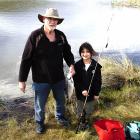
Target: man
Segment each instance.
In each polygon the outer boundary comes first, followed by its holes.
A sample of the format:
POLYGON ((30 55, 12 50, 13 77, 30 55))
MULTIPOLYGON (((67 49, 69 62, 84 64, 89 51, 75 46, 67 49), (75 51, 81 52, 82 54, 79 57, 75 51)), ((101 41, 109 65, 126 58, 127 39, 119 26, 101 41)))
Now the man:
POLYGON ((43 15, 38 14, 38 18, 44 25, 40 28, 32 32, 29 37, 26 43, 24 51, 22 57, 19 73, 19 87, 21 91, 25 92, 26 84, 27 79, 30 68, 32 69, 33 88, 35 92, 35 120, 37 124, 36 131, 38 133, 43 133, 45 130, 44 122, 45 118, 45 106, 50 90, 54 91, 53 92, 53 96, 56 101, 56 111, 55 116, 57 120, 58 123, 64 126, 68 126, 68 122, 64 116, 65 110, 65 105, 64 86, 64 82, 63 61, 63 57, 69 67, 69 71, 73 76, 74 74, 74 59, 73 55, 71 51, 71 48, 67 41, 66 37, 63 32, 60 31, 56 29, 56 26, 61 23, 64 19, 65 18, 60 18, 57 9, 52 8, 48 8, 50 9, 47 9, 45 14, 43 15))

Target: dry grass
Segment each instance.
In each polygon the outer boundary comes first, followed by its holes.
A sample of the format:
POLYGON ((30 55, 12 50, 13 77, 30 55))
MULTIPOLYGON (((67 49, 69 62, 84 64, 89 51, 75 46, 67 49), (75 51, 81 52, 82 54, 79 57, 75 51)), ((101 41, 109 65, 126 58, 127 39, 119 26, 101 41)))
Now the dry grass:
MULTIPOLYGON (((77 124, 77 120, 74 113, 72 112, 71 111, 71 106, 73 106, 73 104, 67 104, 67 116, 68 114, 70 121, 71 119, 71 126, 67 129, 64 128, 56 124, 56 122, 53 114, 55 106, 50 103, 54 101, 51 95, 50 98, 48 105, 52 110, 48 110, 49 114, 49 115, 48 119, 46 116, 46 121, 47 131, 42 135, 37 135, 34 130, 35 130, 35 126, 33 117, 29 116, 29 118, 25 120, 25 121, 21 123, 17 122, 15 118, 9 117, 8 120, 2 121, 0 121, 0 140, 20 140, 18 139, 25 140, 68 140, 66 139, 75 140, 98 140, 98 138, 97 133, 96 133, 94 128, 90 128, 92 129, 86 131, 80 132, 76 135, 75 132, 77 124)), ((134 86, 130 86, 132 87, 123 87, 122 90, 116 90, 104 89, 101 94, 100 102, 99 104, 95 104, 95 111, 92 116, 93 116, 93 122, 98 119, 107 118, 111 118, 117 120, 119 120, 124 123, 127 121, 134 120, 140 120, 139 115, 140 117, 140 87, 134 86)), ((24 115, 24 111, 20 112, 22 117, 22 113, 24 115)))
MULTIPOLYGON (((77 125, 77 120, 74 113, 69 112, 69 119, 71 119, 71 126, 67 129, 64 128, 56 124, 56 123, 53 112, 54 112, 54 107, 56 107, 50 103, 54 100, 53 99, 50 95, 49 106, 49 107, 53 109, 49 112, 49 118, 46 118, 46 122, 47 130, 43 135, 37 135, 34 130, 35 130, 35 126, 33 117, 29 116, 29 118, 24 121, 25 122, 19 123, 13 118, 8 117, 8 120, 2 121, 0 121, 0 140, 20 140, 18 139, 25 140, 68 140, 66 139, 75 140, 98 140, 98 138, 97 134, 94 129, 95 128, 90 128, 92 129, 86 131, 80 132, 77 134, 75 134, 75 130, 77 125)), ((139 115, 140 117, 140 97, 139 92, 140 94, 140 88, 136 86, 133 86, 129 87, 123 87, 123 89, 119 91, 118 90, 114 90, 104 89, 101 94, 100 102, 99 104, 95 104, 95 111, 92 116, 93 116, 93 122, 98 119, 105 118, 111 118, 116 120, 120 120, 120 121, 125 123, 126 121, 133 120, 140 120, 139 115)), ((71 107, 69 107, 73 104, 68 104, 67 107, 67 114, 69 110, 70 111, 71 111, 71 107)), ((21 113, 21 115, 24 114, 24 111, 19 113, 21 113)))
POLYGON ((121 61, 119 62, 115 60, 107 58, 103 58, 105 59, 101 59, 100 62, 101 63, 103 67, 102 69, 103 71, 102 70, 103 82, 103 87, 106 87, 118 89, 122 88, 125 85, 138 85, 139 87, 140 83, 140 69, 139 67, 134 65, 129 59, 125 58, 121 61))

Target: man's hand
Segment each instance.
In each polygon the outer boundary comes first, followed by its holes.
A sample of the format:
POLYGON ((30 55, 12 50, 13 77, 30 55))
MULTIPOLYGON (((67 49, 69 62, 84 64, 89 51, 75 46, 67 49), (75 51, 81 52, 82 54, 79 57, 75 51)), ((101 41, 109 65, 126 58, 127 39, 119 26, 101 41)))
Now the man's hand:
POLYGON ((71 75, 71 78, 75 73, 74 64, 73 66, 72 64, 69 68, 69 75, 71 75))
POLYGON ((82 91, 83 96, 88 96, 88 94, 87 90, 83 90, 85 91, 82 91))
POLYGON ((19 82, 19 87, 21 91, 25 93, 26 85, 26 83, 24 82, 19 82))

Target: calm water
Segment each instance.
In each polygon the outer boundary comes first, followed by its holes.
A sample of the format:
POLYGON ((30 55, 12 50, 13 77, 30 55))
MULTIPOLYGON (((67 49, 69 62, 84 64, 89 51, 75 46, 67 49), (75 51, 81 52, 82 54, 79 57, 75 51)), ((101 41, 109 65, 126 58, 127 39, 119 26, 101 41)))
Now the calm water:
MULTIPOLYGON (((18 72, 20 59, 26 40, 31 31, 37 28, 41 27, 42 24, 38 21, 37 17, 38 13, 44 14, 46 8, 51 7, 55 7, 59 10, 60 16, 65 18, 63 24, 59 25, 57 29, 64 31, 67 36, 68 40, 72 47, 72 51, 76 57, 77 56, 79 47, 82 42, 88 41, 94 46, 95 50, 100 51, 117 50, 119 53, 119 49, 122 53, 123 50, 132 51, 136 51, 140 50, 140 38, 139 40, 140 32, 140 27, 139 29, 140 21, 140 9, 123 8, 112 8, 110 4, 111 0, 86 0, 85 2, 80 0, 56 0, 52 1, 42 0, 13 0, 15 1, 0 0, 0 80, 3 84, 3 88, 5 85, 5 83, 15 84, 16 86, 17 82, 18 72), (103 49, 108 39, 109 45, 107 49, 103 49), (111 26, 107 32, 109 24, 111 26)), ((140 61, 139 54, 131 54, 131 59, 138 64, 140 61)))
MULTIPOLYGON (((20 58, 27 38, 31 31, 42 26, 42 24, 38 21, 37 17, 38 13, 43 14, 45 13, 45 9, 48 7, 57 7, 60 9, 60 13, 65 13, 67 16, 68 14, 67 18, 70 16, 71 12, 69 12, 70 8, 68 7, 69 3, 61 2, 52 2, 32 0, 28 1, 28 0, 21 1, 17 0, 18 1, 0 1, 0 74, 0 79, 15 79, 16 81, 17 76, 20 58)), ((73 5, 73 9, 74 11, 74 7, 73 5)), ((64 21, 64 25, 66 24, 64 21)), ((73 3, 69 4, 72 5, 72 4, 73 3)), ((66 21, 69 22, 69 20, 66 21)))

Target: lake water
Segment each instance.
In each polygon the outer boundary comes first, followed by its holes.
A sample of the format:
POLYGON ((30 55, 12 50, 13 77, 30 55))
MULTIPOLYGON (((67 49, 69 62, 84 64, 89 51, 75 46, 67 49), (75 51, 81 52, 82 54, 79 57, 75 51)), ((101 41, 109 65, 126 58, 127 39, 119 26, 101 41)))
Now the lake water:
POLYGON ((140 11, 139 9, 120 7, 122 8, 113 8, 111 5, 111 0, 88 0, 84 1, 78 0, 25 0, 0 0, 0 83, 1 81, 0 90, 0 96, 7 94, 19 94, 17 84, 18 84, 17 80, 20 60, 24 46, 30 32, 42 26, 42 25, 37 18, 38 13, 40 14, 44 14, 46 8, 50 7, 54 7, 58 9, 61 17, 64 17, 64 22, 57 28, 61 30, 66 34, 68 40, 72 47, 72 51, 76 57, 78 55, 78 51, 80 44, 86 41, 90 42, 93 45, 94 49, 100 52, 116 51, 125 53, 126 50, 134 53, 130 58, 139 65, 139 54, 137 53, 140 49, 140 38, 139 40, 140 32, 140 27, 139 29, 140 21, 140 11), (105 45, 108 41, 109 45, 107 49, 105 49, 105 45))

